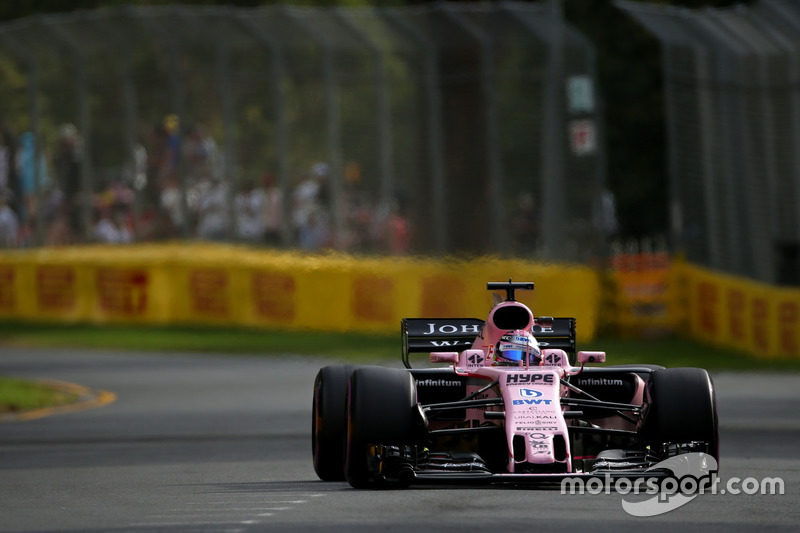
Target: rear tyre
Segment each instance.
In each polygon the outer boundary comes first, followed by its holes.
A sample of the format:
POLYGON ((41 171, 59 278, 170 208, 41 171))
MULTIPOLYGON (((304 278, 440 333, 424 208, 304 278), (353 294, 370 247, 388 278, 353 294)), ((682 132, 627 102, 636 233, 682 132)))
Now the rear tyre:
POLYGON ((345 477, 353 488, 375 488, 387 486, 387 481, 378 470, 377 457, 370 451, 374 445, 401 445, 414 443, 415 437, 414 408, 416 404, 416 393, 413 377, 407 370, 378 367, 365 367, 355 371, 350 378, 347 399, 347 440, 345 466, 345 477))
POLYGON ((719 448, 718 421, 715 392, 712 380, 706 370, 698 368, 671 368, 654 371, 650 376, 649 387, 650 408, 642 431, 649 444, 659 446, 665 443, 685 443, 696 441, 707 443, 709 454, 719 461, 719 448))
POLYGON ((319 478, 325 481, 345 481, 344 470, 347 424, 347 387, 350 376, 360 365, 332 365, 321 368, 317 375, 314 383, 312 412, 312 447, 314 468, 319 478))

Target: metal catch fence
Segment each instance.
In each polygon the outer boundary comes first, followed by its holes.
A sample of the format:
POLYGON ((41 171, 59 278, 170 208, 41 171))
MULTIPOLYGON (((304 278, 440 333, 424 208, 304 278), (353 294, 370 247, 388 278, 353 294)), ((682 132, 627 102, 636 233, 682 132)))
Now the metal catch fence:
POLYGON ((727 9, 690 10, 617 0, 615 4, 659 38, 662 46, 672 213, 672 242, 677 249, 685 251, 687 259, 696 264, 769 283, 800 285, 800 92, 800 3, 792 0, 764 0, 727 9))
POLYGON ((405 8, 301 8, 278 6, 252 9, 187 6, 113 8, 23 19, 0 25, 0 118, 3 122, 4 169, 0 175, 4 201, 18 219, 18 229, 5 245, 34 246, 93 241, 137 241, 183 239, 239 241, 262 245, 394 254, 494 253, 580 261, 595 253, 604 235, 599 211, 605 176, 600 108, 595 94, 594 49, 550 4, 504 2, 495 4, 447 3, 405 8))

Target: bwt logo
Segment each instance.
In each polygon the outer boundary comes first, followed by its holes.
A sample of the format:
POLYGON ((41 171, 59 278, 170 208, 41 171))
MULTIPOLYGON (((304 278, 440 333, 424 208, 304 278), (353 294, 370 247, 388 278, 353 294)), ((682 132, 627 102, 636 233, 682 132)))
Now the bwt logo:
POLYGON ((552 402, 552 400, 546 399, 524 399, 520 400, 513 400, 512 403, 514 405, 550 405, 552 402))
POLYGON ((553 401, 549 399, 541 399, 542 392, 532 389, 520 389, 519 392, 520 396, 530 399, 514 400, 512 402, 513 405, 550 405, 553 401))

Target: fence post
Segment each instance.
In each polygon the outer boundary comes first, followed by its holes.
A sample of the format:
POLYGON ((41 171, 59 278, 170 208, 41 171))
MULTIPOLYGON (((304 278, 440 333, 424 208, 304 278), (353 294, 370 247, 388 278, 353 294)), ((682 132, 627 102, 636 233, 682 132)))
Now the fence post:
MULTIPOLYGON (((150 19, 151 15, 163 17, 175 12, 170 8, 166 12, 162 10, 141 10, 139 16, 132 16, 133 20, 148 33, 161 40, 166 48, 167 64, 169 68, 167 74, 170 100, 172 107, 172 113, 178 117, 178 128, 182 122, 186 120, 181 70, 181 63, 179 55, 179 47, 176 41, 176 28, 160 28, 150 19)), ((180 206, 183 213, 183 220, 180 228, 181 236, 187 239, 192 237, 190 225, 190 215, 187 194, 187 186, 186 171, 182 156, 178 156, 177 161, 177 174, 180 191, 180 206)))
POLYGON ((490 216, 489 215, 491 252, 507 253, 510 247, 508 225, 506 210, 502 208, 502 202, 504 190, 504 176, 501 157, 498 127, 497 97, 495 89, 494 70, 494 47, 491 37, 486 35, 483 30, 470 22, 459 12, 444 2, 442 7, 445 14, 468 35, 477 42, 480 48, 480 84, 483 95, 484 118, 486 123, 487 134, 486 139, 486 148, 489 174, 488 181, 490 216))
POLYGON ((81 46, 56 23, 50 22, 47 17, 42 17, 41 23, 50 34, 54 36, 55 40, 69 49, 74 62, 75 77, 74 81, 77 100, 78 120, 78 128, 83 140, 81 157, 83 162, 80 167, 81 187, 83 194, 83 200, 81 204, 81 218, 84 239, 92 240, 92 229, 94 186, 95 187, 92 164, 92 144, 90 132, 91 125, 88 104, 88 90, 86 80, 86 56, 81 46))
POLYGON ((542 183, 544 201, 542 223, 542 230, 545 259, 558 259, 563 256, 565 237, 565 221, 563 215, 566 211, 564 163, 564 115, 562 94, 563 90, 564 55, 564 30, 563 7, 560 0, 550 0, 551 38, 549 42, 547 70, 548 74, 545 91, 543 134, 543 160, 542 183))
MULTIPOLYGON (((118 53, 120 58, 118 72, 123 119, 122 124, 123 153, 125 157, 124 164, 130 173, 131 186, 134 193, 132 208, 133 212, 133 218, 132 223, 134 236, 138 239, 141 231, 142 195, 146 182, 141 182, 137 174, 141 160, 139 162, 137 125, 139 120, 137 101, 138 96, 132 74, 132 57, 130 40, 120 37, 120 33, 125 31, 126 24, 117 25, 114 29, 94 20, 97 31, 103 34, 103 38, 112 44, 118 53)), ((123 21, 131 15, 128 7, 121 7, 118 11, 123 21)))
POLYGON ((376 86, 376 99, 375 103, 376 119, 376 133, 378 140, 380 177, 379 196, 380 200, 385 203, 389 201, 395 184, 392 143, 393 145, 391 118, 389 107, 389 89, 386 79, 386 65, 379 47, 366 32, 356 26, 346 15, 346 11, 339 7, 332 7, 332 12, 334 16, 344 28, 358 39, 363 45, 369 49, 374 65, 374 82, 376 86))
POLYGON ((333 45, 324 33, 315 31, 304 19, 301 15, 289 7, 281 5, 279 9, 290 19, 295 26, 302 28, 307 35, 322 49, 323 63, 321 72, 324 85, 325 114, 326 132, 330 174, 331 208, 333 218, 334 234, 334 248, 339 248, 344 231, 344 221, 342 189, 343 182, 342 175, 343 165, 339 84, 336 78, 336 68, 337 58, 333 45))
POLYGON ((445 172, 441 96, 439 92, 440 83, 438 66, 439 54, 435 45, 420 31, 401 17, 395 8, 379 8, 378 12, 390 24, 416 44, 424 55, 425 98, 427 107, 426 111, 431 179, 432 210, 434 250, 438 253, 445 253, 448 249, 448 206, 445 196, 445 172))
POLYGON ((236 11, 234 17, 234 21, 262 46, 268 49, 271 69, 270 84, 270 93, 273 115, 276 131, 276 135, 278 166, 277 172, 282 204, 281 209, 281 241, 284 246, 288 246, 292 242, 292 237, 289 213, 291 204, 289 199, 290 189, 288 163, 288 127, 285 106, 285 97, 283 88, 284 68, 283 49, 279 41, 253 21, 248 12, 236 11))

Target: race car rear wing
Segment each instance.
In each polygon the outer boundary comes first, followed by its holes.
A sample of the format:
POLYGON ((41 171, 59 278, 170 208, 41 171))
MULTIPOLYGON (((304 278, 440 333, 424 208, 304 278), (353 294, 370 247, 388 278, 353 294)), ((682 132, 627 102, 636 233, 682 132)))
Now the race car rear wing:
MULTIPOLYGON (((428 353, 438 351, 460 351, 470 348, 481 331, 484 321, 473 318, 458 318, 454 319, 438 318, 403 318, 401 324, 402 360, 406 368, 412 368, 409 359, 409 353, 428 353)), ((567 317, 548 318, 543 323, 547 322, 549 327, 534 326, 533 333, 542 348, 565 350, 574 365, 576 350, 575 318, 567 317), (552 326, 548 323, 552 319, 552 326)))

